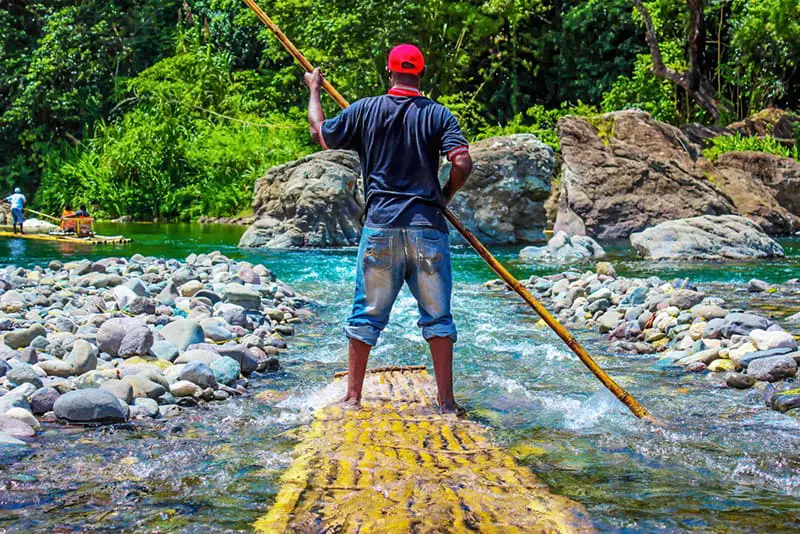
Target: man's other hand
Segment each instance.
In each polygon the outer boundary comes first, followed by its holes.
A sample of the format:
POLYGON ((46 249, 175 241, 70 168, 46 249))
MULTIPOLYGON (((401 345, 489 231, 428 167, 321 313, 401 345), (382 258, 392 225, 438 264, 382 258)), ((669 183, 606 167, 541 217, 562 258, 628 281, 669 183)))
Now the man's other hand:
POLYGON ((312 72, 306 72, 304 75, 304 81, 311 91, 318 91, 320 88, 324 80, 324 76, 319 68, 315 68, 312 72))

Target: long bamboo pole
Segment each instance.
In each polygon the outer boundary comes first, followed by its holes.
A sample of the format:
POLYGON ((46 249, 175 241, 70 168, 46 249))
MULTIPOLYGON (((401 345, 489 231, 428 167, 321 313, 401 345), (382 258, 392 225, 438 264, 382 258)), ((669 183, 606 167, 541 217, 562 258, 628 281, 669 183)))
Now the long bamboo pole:
MULTIPOLYGON (((638 401, 615 382, 608 374, 604 372, 583 347, 555 317, 512 275, 504 267, 474 235, 458 219, 449 208, 444 208, 444 215, 448 220, 480 256, 485 260, 489 267, 505 281, 544 321, 570 348, 586 366, 619 400, 625 404, 636 417, 655 422, 654 418, 638 401)), ((313 71, 314 67, 291 42, 280 29, 253 0, 244 0, 262 22, 271 30, 286 49, 300 64, 307 71, 313 71)), ((322 87, 343 109, 350 105, 328 81, 324 79, 322 87)))
POLYGON ((60 219, 55 217, 29 208, 24 208, 25 211, 44 217, 48 218, 52 220, 60 222, 62 220, 60 219))

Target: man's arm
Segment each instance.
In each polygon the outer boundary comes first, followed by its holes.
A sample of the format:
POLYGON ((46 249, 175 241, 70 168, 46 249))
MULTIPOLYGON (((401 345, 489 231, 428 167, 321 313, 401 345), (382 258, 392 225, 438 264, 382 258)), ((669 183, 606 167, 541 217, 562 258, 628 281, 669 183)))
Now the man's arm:
POLYGON ((310 91, 308 110, 308 117, 310 134, 314 142, 324 145, 320 135, 320 128, 325 119, 324 113, 321 102, 321 88, 323 76, 319 68, 315 68, 313 72, 306 72, 304 76, 304 80, 310 91))
POLYGON ((470 153, 466 150, 454 155, 451 160, 451 166, 449 179, 443 189, 443 193, 445 205, 447 205, 451 202, 457 191, 463 187, 472 171, 473 165, 470 153))

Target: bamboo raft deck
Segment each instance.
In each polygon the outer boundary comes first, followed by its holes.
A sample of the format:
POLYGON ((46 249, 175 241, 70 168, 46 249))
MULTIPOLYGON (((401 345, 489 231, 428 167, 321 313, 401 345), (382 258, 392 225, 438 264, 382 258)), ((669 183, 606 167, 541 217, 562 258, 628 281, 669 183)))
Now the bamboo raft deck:
POLYGON ((72 235, 46 234, 38 234, 32 233, 18 234, 8 231, 0 231, 0 238, 16 238, 32 240, 49 241, 79 244, 95 245, 102 244, 128 244, 132 240, 123 236, 103 236, 97 235, 86 237, 80 237, 72 235))
POLYGON ((474 422, 438 413, 435 404, 435 383, 424 367, 375 369, 366 376, 362 410, 348 412, 334 405, 320 409, 295 450, 295 460, 281 478, 281 486, 272 509, 253 525, 258 532, 402 533, 476 532, 590 532, 588 517, 582 506, 564 497, 551 494, 545 484, 503 450, 492 443, 487 428, 474 422))

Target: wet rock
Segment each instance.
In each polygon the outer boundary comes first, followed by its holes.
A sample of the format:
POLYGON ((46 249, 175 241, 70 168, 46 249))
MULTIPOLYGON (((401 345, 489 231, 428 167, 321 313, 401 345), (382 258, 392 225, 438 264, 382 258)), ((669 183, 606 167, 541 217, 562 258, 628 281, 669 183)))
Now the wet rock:
MULTIPOLYGON (((15 418, 0 415, 0 433, 16 438, 29 438, 35 436, 36 432, 32 426, 15 418)), ((0 444, 3 444, 2 438, 0 438, 0 444)))
POLYGON ((17 386, 24 384, 30 384, 37 388, 42 387, 42 381, 32 366, 26 363, 18 362, 6 374, 6 378, 10 381, 12 385, 17 386))
POLYGON ((778 392, 771 398, 771 406, 775 411, 785 412, 799 408, 800 408, 800 389, 792 389, 786 391, 778 392))
POLYGON ((794 377, 797 372, 797 364, 794 359, 785 355, 780 356, 774 356, 755 360, 749 363, 747 367, 747 374, 758 380, 770 382, 774 382, 781 379, 794 377))
MULTIPOLYGON (((728 312, 719 306, 698 304, 698 305, 692 307, 691 310, 693 318, 701 318, 710 321, 716 319, 724 319, 728 314, 728 312)), ((719 323, 721 326, 722 322, 719 323)))
POLYGON ((0 431, 0 445, 15 446, 19 446, 23 447, 28 445, 25 442, 12 436, 5 432, 0 431))
MULTIPOLYGON (((792 349, 784 348, 778 348, 765 351, 752 351, 741 354, 732 352, 731 358, 735 360, 737 364, 745 368, 749 366, 749 364, 756 360, 762 359, 775 356, 788 355, 792 352, 792 349)), ((751 344, 747 343, 746 346, 752 346, 751 344)))
POLYGON ((118 355, 123 358, 129 358, 135 356, 142 356, 148 354, 154 342, 152 331, 146 326, 137 326, 128 331, 120 344, 118 351, 118 355))
POLYGON ((764 292, 770 289, 770 285, 766 282, 761 280, 755 279, 751 279, 748 283, 747 290, 750 292, 764 292))
POLYGON ((134 391, 133 387, 129 382, 117 379, 112 379, 100 385, 99 389, 111 392, 116 397, 126 404, 132 404, 134 397, 134 391))
POLYGON ((20 350, 18 358, 22 362, 30 364, 36 364, 38 361, 38 355, 34 347, 27 347, 20 350))
POLYGON ((172 362, 178 357, 180 352, 177 346, 168 341, 159 340, 154 342, 149 350, 149 354, 159 359, 172 362))
POLYGON ((179 406, 175 404, 165 405, 159 406, 159 413, 162 418, 173 418, 179 416, 183 413, 183 409, 179 406))
POLYGON ((178 398, 183 397, 200 397, 202 391, 201 387, 188 380, 179 380, 169 386, 171 394, 178 398))
POLYGON ((705 294, 695 291, 684 289, 677 289, 670 297, 668 303, 669 306, 674 306, 682 310, 686 310, 689 309, 703 301, 705 294))
POLYGON ((606 253, 599 244, 591 238, 586 236, 570 236, 564 232, 559 232, 543 247, 524 247, 519 254, 520 259, 524 261, 537 262, 569 263, 604 258, 606 253))
POLYGON ((50 411, 52 411, 55 401, 59 398, 60 394, 55 388, 47 386, 40 388, 33 392, 29 398, 31 412, 36 415, 41 415, 50 411))
POLYGON ((617 279, 617 274, 615 269, 613 265, 609 262, 599 262, 596 266, 596 271, 599 276, 606 276, 613 279, 617 279))
POLYGON ((242 281, 249 284, 258 285, 261 283, 259 275, 252 269, 246 267, 242 267, 239 271, 237 275, 242 281))
POLYGON ((144 325, 144 322, 136 319, 122 318, 113 318, 104 322, 100 327, 97 333, 96 339, 99 351, 108 353, 113 356, 117 356, 120 346, 128 331, 138 326, 144 325))
POLYGON ((695 361, 686 366, 686 372, 698 373, 703 372, 707 370, 707 366, 704 362, 700 361, 695 361))
POLYGON ((159 304, 170 306, 170 307, 175 306, 176 302, 175 299, 179 297, 180 295, 178 288, 173 281, 169 281, 165 287, 161 290, 156 299, 159 304))
POLYGON ((216 382, 227 385, 229 385, 239 378, 241 370, 239 362, 227 356, 223 356, 211 363, 210 367, 213 372, 216 382))
POLYGON ((770 321, 762 317, 748 313, 731 313, 726 318, 721 330, 722 337, 729 338, 736 334, 743 335, 747 335, 754 330, 766 330, 771 325, 770 321))
POLYGON ((142 296, 138 296, 132 300, 128 306, 128 311, 133 314, 140 315, 151 315, 155 313, 156 305, 151 299, 142 296))
POLYGON ((753 330, 749 335, 752 344, 760 351, 765 351, 778 348, 796 349, 798 344, 794 337, 787 332, 781 331, 775 331, 753 330))
POLYGON ((144 397, 134 399, 134 406, 142 410, 145 415, 149 417, 154 418, 159 415, 159 406, 157 402, 153 399, 144 397))
POLYGON ((133 398, 146 397, 156 399, 162 395, 167 391, 163 385, 156 382, 141 374, 123 376, 122 381, 126 382, 132 386, 133 394, 133 398))
POLYGON ((756 379, 751 376, 739 373, 729 373, 726 377, 726 382, 727 386, 736 389, 747 389, 751 387, 756 383, 756 379))
POLYGON ((29 410, 19 407, 15 407, 5 411, 5 417, 8 418, 14 419, 27 425, 36 430, 40 429, 40 425, 38 421, 29 410))
POLYGON ((5 334, 4 339, 5 344, 12 348, 17 349, 23 348, 29 346, 34 339, 40 336, 45 337, 47 336, 47 332, 43 326, 37 323, 25 329, 12 331, 5 334))
POLYGON ((97 349, 92 345, 83 339, 79 339, 74 342, 72 350, 64 361, 71 366, 75 374, 80 375, 96 369, 97 365, 97 349))
POLYGON ((55 415, 60 419, 73 423, 86 423, 97 424, 120 423, 127 421, 129 412, 127 405, 120 402, 112 393, 98 389, 85 389, 68 392, 64 394, 55 402, 54 409, 55 415))
POLYGON ((179 289, 180 295, 184 297, 191 297, 204 288, 204 284, 197 280, 191 280, 183 284, 179 289))
POLYGON ((247 287, 240 284, 229 284, 225 286, 223 293, 223 299, 227 302, 241 306, 247 310, 259 310, 261 303, 261 297, 259 293, 253 289, 247 287))
POLYGON ((599 327, 600 333, 606 333, 611 331, 615 329, 619 323, 623 320, 623 316, 618 312, 613 310, 609 310, 599 317, 596 321, 599 327))
POLYGON ((214 388, 218 385, 214 373, 210 367, 204 363, 199 361, 189 361, 181 370, 179 376, 180 380, 187 380, 194 383, 203 388, 209 387, 214 388))
POLYGON ((209 365, 214 361, 220 357, 219 353, 210 350, 196 349, 189 350, 182 354, 175 360, 174 364, 186 364, 195 361, 201 362, 209 365))
POLYGON ((229 325, 223 320, 218 318, 207 318, 199 322, 203 330, 205 337, 214 341, 225 341, 233 339, 237 336, 227 328, 229 325))
POLYGON ((163 337, 169 342, 176 346, 179 350, 183 351, 190 345, 204 342, 204 335, 202 327, 195 321, 187 319, 178 319, 163 327, 160 332, 163 337))
POLYGON ((718 359, 711 362, 708 366, 708 370, 714 372, 726 372, 735 371, 737 366, 732 360, 728 359, 718 359))
POLYGON ((57 359, 43 361, 38 363, 38 365, 49 377, 68 377, 74 375, 75 371, 70 363, 57 359))
POLYGON ((704 216, 666 222, 631 235, 631 242, 643 257, 655 259, 743 260, 785 256, 781 246, 767 235, 753 222, 743 217, 732 215, 723 216, 704 216))

